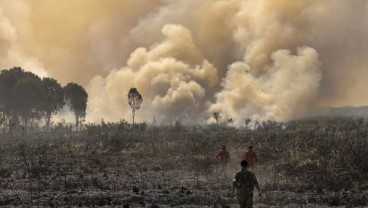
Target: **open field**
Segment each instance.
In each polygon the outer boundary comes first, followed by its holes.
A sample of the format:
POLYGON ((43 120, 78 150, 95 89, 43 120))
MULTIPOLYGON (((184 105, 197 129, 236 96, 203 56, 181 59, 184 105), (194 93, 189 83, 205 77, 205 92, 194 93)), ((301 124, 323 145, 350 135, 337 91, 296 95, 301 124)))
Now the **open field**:
POLYGON ((347 118, 315 118, 307 120, 290 122, 286 124, 267 122, 257 129, 208 126, 187 126, 177 125, 161 127, 142 124, 136 125, 133 129, 128 123, 88 125, 80 132, 72 132, 67 128, 60 125, 49 133, 30 133, 21 136, 19 132, 12 135, 1 135, 0 144, 0 206, 79 207, 129 207, 172 207, 176 206, 189 207, 235 207, 237 202, 231 195, 231 177, 225 178, 221 175, 215 155, 222 144, 226 144, 232 159, 228 175, 233 176, 239 168, 238 164, 248 145, 254 145, 259 157, 259 162, 255 171, 264 193, 262 198, 256 198, 256 207, 327 207, 331 206, 356 207, 368 205, 368 122, 363 119, 347 118))

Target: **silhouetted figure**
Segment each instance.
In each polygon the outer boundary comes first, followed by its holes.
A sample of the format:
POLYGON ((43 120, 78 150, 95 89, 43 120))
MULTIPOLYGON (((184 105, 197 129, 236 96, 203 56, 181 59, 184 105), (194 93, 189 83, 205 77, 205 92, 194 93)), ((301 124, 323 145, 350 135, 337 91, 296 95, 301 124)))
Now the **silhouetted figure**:
POLYGON ((244 159, 247 161, 248 165, 248 169, 254 171, 255 165, 255 164, 257 161, 257 155, 255 151, 253 150, 253 146, 249 146, 248 149, 248 150, 245 154, 244 159))
POLYGON ((258 192, 261 197, 261 193, 257 179, 254 173, 250 171, 247 169, 248 165, 247 161, 243 160, 241 163, 241 171, 238 172, 235 176, 235 178, 233 182, 233 196, 235 196, 235 188, 237 191, 237 197, 241 208, 251 208, 253 205, 253 194, 254 188, 255 186, 258 191, 258 192))
POLYGON ((228 151, 227 152, 226 147, 224 144, 222 147, 222 150, 219 151, 217 156, 215 157, 218 158, 221 160, 221 167, 222 175, 223 173, 225 177, 227 177, 226 172, 227 166, 230 159, 230 155, 228 151))

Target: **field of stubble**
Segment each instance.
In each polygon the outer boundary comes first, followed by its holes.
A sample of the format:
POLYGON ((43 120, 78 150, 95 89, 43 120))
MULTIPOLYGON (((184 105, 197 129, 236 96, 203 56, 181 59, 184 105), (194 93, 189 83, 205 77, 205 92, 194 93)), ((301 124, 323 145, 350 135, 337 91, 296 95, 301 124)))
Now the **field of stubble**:
POLYGON ((367 123, 363 120, 347 118, 335 121, 324 119, 294 122, 282 127, 274 123, 265 124, 261 128, 254 130, 223 127, 190 127, 180 126, 154 127, 139 125, 133 128, 125 123, 115 124, 87 125, 83 131, 78 133, 70 132, 60 127, 49 133, 29 133, 25 135, 1 135, 0 176, 0 205, 11 207, 172 207, 237 207, 237 200, 231 196, 232 177, 239 168, 238 164, 247 146, 251 144, 255 146, 259 156, 259 163, 255 171, 263 191, 263 197, 255 197, 255 207, 363 207, 368 205, 367 160, 368 145, 367 136, 367 123), (215 156, 222 144, 226 144, 231 155, 232 162, 227 173, 229 177, 225 179, 221 174, 215 156))

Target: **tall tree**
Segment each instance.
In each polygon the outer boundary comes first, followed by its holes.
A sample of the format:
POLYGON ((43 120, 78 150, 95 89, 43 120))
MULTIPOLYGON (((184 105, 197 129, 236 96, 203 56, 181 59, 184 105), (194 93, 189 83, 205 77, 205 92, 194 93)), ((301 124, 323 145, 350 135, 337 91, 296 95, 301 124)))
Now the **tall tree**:
MULTIPOLYGON (((17 121, 19 116, 23 116, 20 114, 27 112, 27 109, 23 108, 27 106, 28 100, 17 97, 24 93, 20 92, 25 90, 25 85, 27 85, 25 79, 28 79, 28 85, 33 85, 29 83, 33 81, 33 84, 40 81, 40 78, 36 75, 30 72, 25 72, 21 67, 15 67, 8 70, 2 70, 0 73, 0 107, 1 107, 3 131, 6 132, 8 127, 10 131, 12 126, 14 126, 17 121), (17 89, 13 89, 18 83, 17 89), (23 103, 24 100, 27 103, 23 103)), ((29 86, 30 88, 26 90, 32 91, 33 87, 29 86)), ((30 92, 27 96, 33 95, 30 92)))
POLYGON ((74 113, 75 117, 76 125, 76 129, 78 132, 81 121, 81 120, 85 118, 87 105, 88 95, 86 91, 85 91, 83 87, 75 83, 68 83, 64 88, 64 95, 67 103, 71 110, 74 113))
POLYGON ((5 133, 7 124, 6 104, 9 99, 9 91, 10 91, 7 87, 5 83, 4 77, 2 73, 0 73, 0 125, 2 128, 4 133, 5 133))
POLYGON ((128 103, 131 108, 132 112, 132 116, 133 124, 134 126, 135 116, 136 111, 140 109, 140 106, 143 101, 142 95, 139 92, 136 88, 130 88, 128 95, 128 103))
POLYGON ((216 122, 217 127, 218 127, 220 119, 221 119, 221 116, 219 112, 214 112, 213 115, 212 115, 216 122))
POLYGON ((46 96, 41 83, 40 79, 30 78, 25 78, 17 81, 11 91, 11 95, 14 100, 14 107, 16 107, 18 113, 17 114, 21 116, 24 122, 25 129, 27 129, 29 119, 37 118, 40 117, 41 108, 46 96))
POLYGON ((55 79, 49 78, 43 78, 42 81, 42 85, 46 95, 46 97, 45 101, 43 105, 43 111, 45 112, 46 124, 48 130, 50 126, 50 122, 52 114, 56 113, 65 105, 63 88, 61 86, 55 79))

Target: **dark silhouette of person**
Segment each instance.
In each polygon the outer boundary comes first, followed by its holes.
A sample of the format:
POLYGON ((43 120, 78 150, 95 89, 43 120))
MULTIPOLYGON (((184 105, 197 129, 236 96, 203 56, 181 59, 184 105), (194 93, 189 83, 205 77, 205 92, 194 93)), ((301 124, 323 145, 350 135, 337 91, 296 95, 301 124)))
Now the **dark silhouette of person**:
POLYGON ((241 160, 241 169, 237 174, 236 172, 235 178, 233 182, 233 196, 235 196, 235 188, 237 191, 237 197, 241 208, 251 208, 253 205, 253 198, 254 186, 258 191, 258 192, 261 197, 261 191, 256 177, 255 174, 247 169, 248 165, 247 161, 243 160, 242 162, 241 160))

